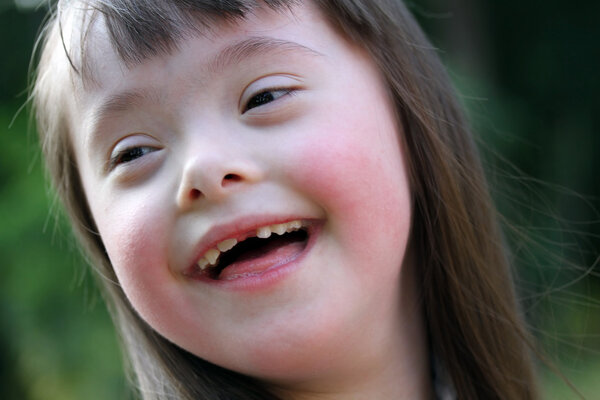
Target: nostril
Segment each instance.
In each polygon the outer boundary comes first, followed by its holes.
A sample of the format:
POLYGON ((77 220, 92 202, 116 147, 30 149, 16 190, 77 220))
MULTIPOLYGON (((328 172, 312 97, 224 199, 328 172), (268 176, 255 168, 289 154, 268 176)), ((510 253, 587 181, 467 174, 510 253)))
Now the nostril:
POLYGON ((229 184, 241 181, 242 179, 239 175, 235 174, 226 174, 223 179, 222 186, 226 186, 229 184))
POLYGON ((203 194, 197 189, 192 189, 190 192, 190 198, 193 200, 197 199, 203 194))

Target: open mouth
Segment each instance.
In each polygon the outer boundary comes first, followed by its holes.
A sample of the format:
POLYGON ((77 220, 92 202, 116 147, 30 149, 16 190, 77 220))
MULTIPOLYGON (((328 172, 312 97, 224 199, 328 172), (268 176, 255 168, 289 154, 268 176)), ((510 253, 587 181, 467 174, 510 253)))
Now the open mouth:
POLYGON ((298 219, 286 223, 270 225, 257 228, 256 230, 245 235, 243 239, 227 239, 218 243, 216 247, 207 250, 197 263, 195 268, 197 273, 214 280, 230 280, 243 277, 257 276, 273 268, 287 263, 298 257, 304 250, 308 244, 309 231, 307 225, 298 219))

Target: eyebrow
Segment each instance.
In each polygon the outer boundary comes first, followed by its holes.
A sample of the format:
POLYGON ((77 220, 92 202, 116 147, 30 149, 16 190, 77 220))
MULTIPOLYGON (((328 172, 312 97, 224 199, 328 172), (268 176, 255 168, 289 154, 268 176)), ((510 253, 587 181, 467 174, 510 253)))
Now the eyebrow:
MULTIPOLYGON (((263 56, 268 53, 283 54, 299 53, 307 55, 311 57, 323 57, 322 53, 295 42, 267 37, 258 36, 249 38, 235 43, 224 48, 206 62, 205 67, 206 71, 210 73, 217 73, 230 65, 238 64, 246 59, 263 56)), ((148 101, 155 101, 160 102, 160 95, 151 89, 134 89, 112 95, 100 104, 100 105, 94 112, 92 116, 93 125, 97 126, 99 122, 116 113, 123 113, 148 101)))
POLYGON ((310 48, 295 42, 267 37, 252 37, 226 47, 217 54, 208 64, 208 70, 212 72, 218 72, 228 65, 239 63, 245 59, 270 53, 280 54, 295 53, 302 53, 314 57, 318 56, 322 58, 322 54, 310 48))
POLYGON ((128 111, 130 109, 140 105, 144 102, 150 100, 159 100, 156 92, 146 89, 133 89, 112 95, 101 104, 94 113, 93 120, 95 124, 112 114, 124 112, 128 111))

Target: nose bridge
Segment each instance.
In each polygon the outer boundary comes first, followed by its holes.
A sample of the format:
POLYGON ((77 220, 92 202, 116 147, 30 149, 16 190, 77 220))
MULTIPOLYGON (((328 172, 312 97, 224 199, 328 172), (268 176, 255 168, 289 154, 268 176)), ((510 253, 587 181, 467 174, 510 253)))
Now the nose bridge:
POLYGON ((177 195, 177 204, 184 209, 203 201, 218 201, 244 187, 249 184, 256 182, 262 178, 262 173, 257 164, 252 158, 250 153, 242 146, 236 145, 223 136, 211 135, 204 135, 200 137, 196 136, 183 150, 180 182, 177 195))

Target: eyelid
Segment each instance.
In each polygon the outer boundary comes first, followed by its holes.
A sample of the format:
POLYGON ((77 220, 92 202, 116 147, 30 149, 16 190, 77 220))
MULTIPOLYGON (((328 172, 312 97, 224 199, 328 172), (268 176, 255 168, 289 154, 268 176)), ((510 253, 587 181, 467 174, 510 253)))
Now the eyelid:
POLYGON ((302 80, 297 76, 289 74, 276 74, 262 77, 255 80, 245 87, 240 97, 238 108, 242 115, 245 111, 245 106, 252 97, 266 91, 286 91, 290 93, 299 89, 302 82, 302 80))
POLYGON ((126 136, 117 141, 110 149, 106 158, 105 167, 105 171, 109 172, 120 165, 116 163, 116 159, 124 153, 135 148, 147 148, 160 149, 163 147, 159 141, 150 135, 143 133, 135 133, 126 136))

